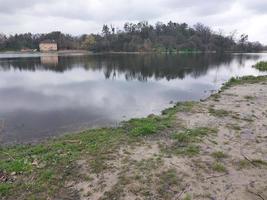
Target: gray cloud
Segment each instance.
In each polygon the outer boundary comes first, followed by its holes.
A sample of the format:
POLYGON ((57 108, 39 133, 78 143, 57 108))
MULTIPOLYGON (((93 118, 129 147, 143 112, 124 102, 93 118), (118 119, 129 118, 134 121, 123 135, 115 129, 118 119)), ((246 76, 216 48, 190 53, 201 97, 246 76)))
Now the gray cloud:
POLYGON ((208 1, 190 0, 168 0, 163 2, 161 2, 172 9, 183 10, 189 10, 191 11, 193 15, 203 15, 205 16, 219 13, 231 7, 233 1, 232 0, 216 1, 217 0, 212 1, 208 1))
POLYGON ((260 0, 207 0, 205 1, 193 0, 102 0, 32 0, 0 0, 0 30, 5 33, 26 32, 48 32, 54 30, 58 30, 74 34, 80 34, 86 32, 99 32, 103 23, 113 24, 121 27, 125 21, 131 21, 135 22, 143 20, 147 20, 151 22, 161 21, 166 22, 170 20, 180 22, 185 22, 191 25, 198 22, 202 22, 216 29, 224 29, 226 33, 237 29, 240 33, 244 32, 249 34, 252 40, 261 40, 267 44, 267 40, 264 36, 264 26, 267 27, 267 2, 260 0), (253 23, 249 27, 248 23, 253 23))
POLYGON ((0 13, 9 13, 11 14, 17 11, 31 6, 36 3, 38 3, 34 0, 27 0, 23 1, 13 0, 0 0, 0 13))
POLYGON ((263 0, 252 0, 254 1, 248 0, 244 0, 244 2, 241 1, 239 3, 244 6, 245 8, 253 11, 258 13, 265 14, 267 13, 267 1, 263 0), (242 2, 242 4, 240 3, 242 2))

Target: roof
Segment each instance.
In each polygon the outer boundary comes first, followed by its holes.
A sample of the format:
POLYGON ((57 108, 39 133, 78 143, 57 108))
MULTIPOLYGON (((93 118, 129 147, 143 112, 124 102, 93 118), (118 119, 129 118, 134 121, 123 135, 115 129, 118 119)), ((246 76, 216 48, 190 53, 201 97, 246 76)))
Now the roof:
POLYGON ((42 41, 41 40, 40 44, 44 43, 47 44, 56 44, 56 41, 55 40, 51 40, 47 39, 42 41))

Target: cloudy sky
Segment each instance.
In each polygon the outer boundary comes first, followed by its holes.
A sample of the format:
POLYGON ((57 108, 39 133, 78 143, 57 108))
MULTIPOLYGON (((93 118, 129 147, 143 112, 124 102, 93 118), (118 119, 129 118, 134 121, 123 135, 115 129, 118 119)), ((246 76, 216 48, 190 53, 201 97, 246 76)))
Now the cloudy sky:
POLYGON ((171 20, 177 22, 185 22, 191 25, 200 22, 210 26, 216 31, 221 30, 226 34, 236 30, 238 34, 244 33, 248 34, 251 41, 260 41, 267 44, 267 0, 169 0, 0 0, 0 32, 8 34, 13 33, 34 32, 32 33, 48 32, 56 30, 77 35, 84 33, 96 33, 101 31, 102 23, 111 24, 121 28, 125 21, 129 21, 136 22, 145 20, 154 23, 158 21, 166 22, 171 20))

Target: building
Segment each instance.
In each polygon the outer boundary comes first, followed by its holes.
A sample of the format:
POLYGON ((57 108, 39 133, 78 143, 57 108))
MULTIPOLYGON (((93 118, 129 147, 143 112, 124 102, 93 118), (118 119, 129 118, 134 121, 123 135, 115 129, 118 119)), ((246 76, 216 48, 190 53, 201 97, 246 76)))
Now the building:
POLYGON ((39 48, 41 52, 57 51, 58 50, 57 45, 57 43, 53 40, 45 40, 41 42, 40 41, 39 48))

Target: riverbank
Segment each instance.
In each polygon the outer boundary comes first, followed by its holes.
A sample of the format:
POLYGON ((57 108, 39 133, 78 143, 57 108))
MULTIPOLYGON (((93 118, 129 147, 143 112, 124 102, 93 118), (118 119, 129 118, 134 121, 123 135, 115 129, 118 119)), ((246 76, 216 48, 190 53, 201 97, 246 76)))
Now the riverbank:
POLYGON ((120 128, 112 128, 89 130, 79 134, 66 136, 33 146, 26 145, 10 147, 5 147, 0 150, 0 199, 159 199, 238 199, 246 200, 253 199, 267 199, 267 169, 267 95, 267 77, 245 77, 238 79, 232 79, 223 87, 221 92, 213 95, 203 102, 191 102, 179 103, 174 107, 163 111, 161 116, 152 115, 142 119, 133 119, 124 123, 120 128))

